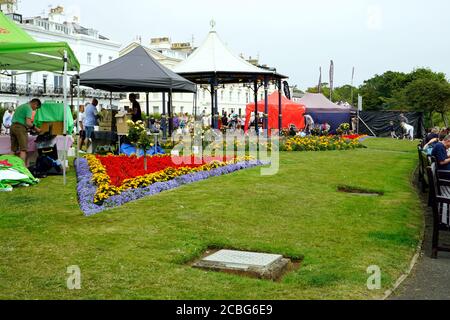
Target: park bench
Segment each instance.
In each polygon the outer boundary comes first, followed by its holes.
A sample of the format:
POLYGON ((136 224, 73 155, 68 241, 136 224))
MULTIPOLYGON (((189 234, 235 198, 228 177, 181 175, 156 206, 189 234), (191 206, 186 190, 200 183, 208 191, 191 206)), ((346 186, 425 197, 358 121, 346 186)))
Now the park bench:
POLYGON ((418 148, 419 164, 419 184, 422 192, 425 193, 427 189, 429 184, 428 181, 427 171, 427 167, 431 165, 431 160, 430 156, 428 156, 426 152, 424 152, 421 145, 420 145, 416 148, 418 148))
POLYGON ((450 176, 450 171, 443 171, 438 169, 436 161, 432 161, 432 165, 427 168, 429 187, 430 202, 433 214, 433 223, 432 246, 432 258, 436 259, 439 251, 450 252, 450 247, 440 245, 439 242, 440 237, 439 236, 442 231, 450 231, 450 180, 448 179, 450 176))

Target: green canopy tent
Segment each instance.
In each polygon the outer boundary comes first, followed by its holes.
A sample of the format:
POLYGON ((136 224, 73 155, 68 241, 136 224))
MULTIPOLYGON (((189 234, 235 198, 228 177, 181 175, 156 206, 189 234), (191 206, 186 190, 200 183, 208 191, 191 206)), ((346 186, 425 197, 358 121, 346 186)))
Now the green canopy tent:
POLYGON ((9 18, 0 12, 0 68, 5 70, 36 71, 63 72, 66 64, 64 58, 67 54, 67 71, 79 71, 80 65, 74 53, 68 44, 64 42, 37 42, 14 22, 9 18))
MULTIPOLYGON (((67 132, 67 95, 67 71, 79 72, 80 65, 74 53, 68 44, 63 42, 48 43, 46 42, 37 42, 14 22, 9 18, 0 12, 0 69, 5 70, 11 70, 28 72, 39 71, 60 72, 63 76, 64 104, 64 135, 66 138, 67 132)), ((65 168, 66 156, 66 149, 64 155, 63 176, 64 174, 64 184, 66 184, 66 172, 65 168)))

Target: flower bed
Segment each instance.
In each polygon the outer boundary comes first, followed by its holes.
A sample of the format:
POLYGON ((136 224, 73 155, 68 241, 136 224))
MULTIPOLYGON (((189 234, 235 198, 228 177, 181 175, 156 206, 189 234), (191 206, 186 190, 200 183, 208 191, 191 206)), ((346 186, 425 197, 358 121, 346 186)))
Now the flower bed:
POLYGON ((343 135, 342 138, 345 139, 352 140, 356 140, 354 139, 360 140, 367 137, 367 135, 351 134, 349 135, 343 135))
POLYGON ((221 161, 211 158, 199 164, 178 166, 167 162, 165 167, 161 166, 166 157, 170 160, 170 156, 158 156, 148 158, 149 164, 148 172, 143 175, 131 176, 137 161, 144 161, 134 157, 127 157, 130 161, 128 165, 123 156, 117 157, 111 156, 105 157, 87 156, 87 158, 80 158, 75 160, 75 164, 78 182, 77 189, 80 206, 85 215, 89 216, 102 211, 119 206, 131 201, 190 183, 248 168, 267 164, 260 161, 252 160, 248 158, 221 161), (121 167, 116 170, 110 167, 108 172, 107 166, 112 166, 113 158, 116 158, 121 167), (128 176, 123 173, 129 168, 128 176), (104 160, 106 167, 102 164, 104 160), (114 179, 116 186, 112 183, 114 179))
POLYGON ((280 146, 280 151, 318 151, 341 150, 349 150, 359 148, 365 148, 359 141, 360 136, 355 137, 351 138, 352 137, 336 136, 308 136, 306 137, 295 137, 287 139, 285 143, 280 146))

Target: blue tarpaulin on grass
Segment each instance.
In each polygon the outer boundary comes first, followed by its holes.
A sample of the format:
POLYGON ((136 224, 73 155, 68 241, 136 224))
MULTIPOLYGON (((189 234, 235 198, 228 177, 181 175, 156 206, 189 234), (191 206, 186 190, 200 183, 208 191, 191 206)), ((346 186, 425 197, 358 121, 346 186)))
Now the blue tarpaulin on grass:
MULTIPOLYGON (((128 144, 122 144, 120 148, 120 154, 124 154, 128 156, 135 155, 139 156, 143 156, 144 154, 143 150, 139 149, 137 150, 135 146, 128 144)), ((147 150, 146 154, 147 156, 151 156, 159 154, 165 154, 164 150, 159 146, 154 146, 147 150)))

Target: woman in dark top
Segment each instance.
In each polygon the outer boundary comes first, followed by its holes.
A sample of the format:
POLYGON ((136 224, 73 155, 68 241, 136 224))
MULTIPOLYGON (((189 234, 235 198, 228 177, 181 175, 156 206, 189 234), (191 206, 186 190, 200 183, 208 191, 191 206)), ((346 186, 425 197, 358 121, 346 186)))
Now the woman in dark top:
POLYGON ((133 122, 142 121, 142 117, 141 108, 139 103, 136 98, 137 98, 136 94, 130 94, 129 97, 129 99, 132 104, 132 120, 133 122))

